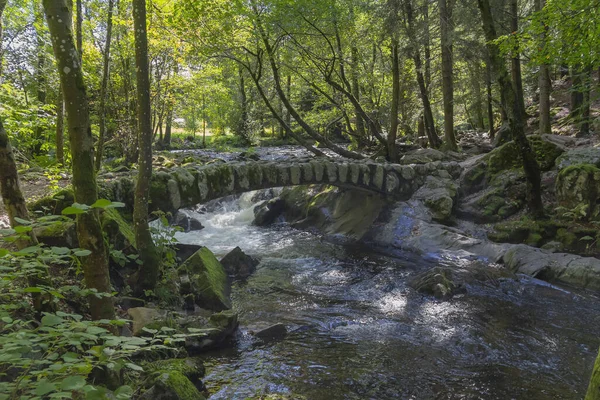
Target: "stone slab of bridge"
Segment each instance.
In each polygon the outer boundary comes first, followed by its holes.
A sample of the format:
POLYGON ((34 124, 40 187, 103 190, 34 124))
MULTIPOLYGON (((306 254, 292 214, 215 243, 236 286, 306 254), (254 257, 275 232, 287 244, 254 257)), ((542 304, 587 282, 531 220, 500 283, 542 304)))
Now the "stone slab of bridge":
MULTIPOLYGON (((461 172, 461 166, 455 162, 433 162, 424 164, 402 165, 361 160, 331 159, 310 158, 281 161, 220 162, 203 165, 191 165, 169 169, 164 168, 154 172, 150 188, 151 210, 173 212, 181 208, 190 207, 216 199, 245 192, 276 187, 301 185, 324 184, 378 193, 391 199, 406 200, 422 186, 429 175, 457 179, 461 172)), ((100 177, 102 195, 115 201, 121 201, 131 208, 133 204, 134 173, 100 177)))

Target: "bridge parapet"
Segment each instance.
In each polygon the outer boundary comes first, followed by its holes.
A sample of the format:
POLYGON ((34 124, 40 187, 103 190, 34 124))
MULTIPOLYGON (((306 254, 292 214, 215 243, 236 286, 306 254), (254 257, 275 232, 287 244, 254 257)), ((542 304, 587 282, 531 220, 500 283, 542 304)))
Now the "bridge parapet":
MULTIPOLYGON (((410 198, 425 182, 427 176, 433 175, 457 179, 461 172, 461 166, 455 162, 433 162, 425 164, 405 165, 341 159, 330 160, 315 158, 273 162, 265 161, 210 163, 202 166, 192 165, 170 169, 161 169, 153 174, 150 191, 151 209, 171 212, 227 196, 255 190, 286 186, 324 184, 373 192, 395 199, 404 200, 410 198)), ((129 173, 119 176, 100 177, 104 195, 129 206, 133 204, 134 174, 129 173)))

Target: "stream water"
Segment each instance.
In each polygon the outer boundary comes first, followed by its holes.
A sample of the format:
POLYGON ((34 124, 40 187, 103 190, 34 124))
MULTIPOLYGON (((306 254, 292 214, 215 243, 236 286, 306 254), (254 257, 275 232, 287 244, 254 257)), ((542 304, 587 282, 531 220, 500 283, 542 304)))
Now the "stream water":
POLYGON ((196 216, 206 228, 201 231, 177 234, 181 242, 206 245, 220 257, 236 246, 262 260, 256 272, 246 283, 235 284, 232 295, 234 306, 240 317, 240 331, 229 347, 206 355, 208 371, 205 381, 213 400, 259 398, 268 394, 282 394, 294 399, 325 400, 352 399, 582 399, 600 341, 600 299, 592 294, 561 289, 530 278, 511 279, 468 287, 467 293, 443 302, 418 293, 407 286, 407 278, 436 264, 410 254, 394 259, 379 255, 359 246, 331 243, 318 235, 295 230, 283 224, 261 229, 251 225, 253 214, 249 193, 236 200, 226 201, 196 216), (284 340, 260 344, 249 332, 276 323, 286 324, 289 333, 284 340))

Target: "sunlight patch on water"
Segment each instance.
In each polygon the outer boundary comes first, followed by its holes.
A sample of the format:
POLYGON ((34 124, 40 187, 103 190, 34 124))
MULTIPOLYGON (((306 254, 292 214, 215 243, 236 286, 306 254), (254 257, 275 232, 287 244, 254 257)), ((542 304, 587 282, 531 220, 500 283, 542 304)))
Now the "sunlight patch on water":
POLYGON ((393 292, 385 295, 374 304, 384 313, 389 314, 399 314, 404 312, 407 304, 407 299, 404 293, 393 292))

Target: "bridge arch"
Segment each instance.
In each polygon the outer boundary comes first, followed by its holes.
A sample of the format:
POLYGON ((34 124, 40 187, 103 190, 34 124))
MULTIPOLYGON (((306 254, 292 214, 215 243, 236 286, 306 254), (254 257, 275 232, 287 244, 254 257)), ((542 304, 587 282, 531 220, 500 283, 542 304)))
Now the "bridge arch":
MULTIPOLYGON (((174 211, 231 195, 251 191, 276 187, 319 184, 324 184, 373 192, 393 199, 406 200, 422 186, 429 175, 458 178, 461 168, 457 162, 433 162, 425 164, 403 165, 360 160, 308 158, 282 161, 221 162, 202 165, 193 165, 156 171, 152 178, 150 193, 151 210, 174 211)), ((110 179, 104 179, 102 186, 106 196, 114 200, 123 202, 129 207, 133 205, 134 175, 126 174, 110 179)))

